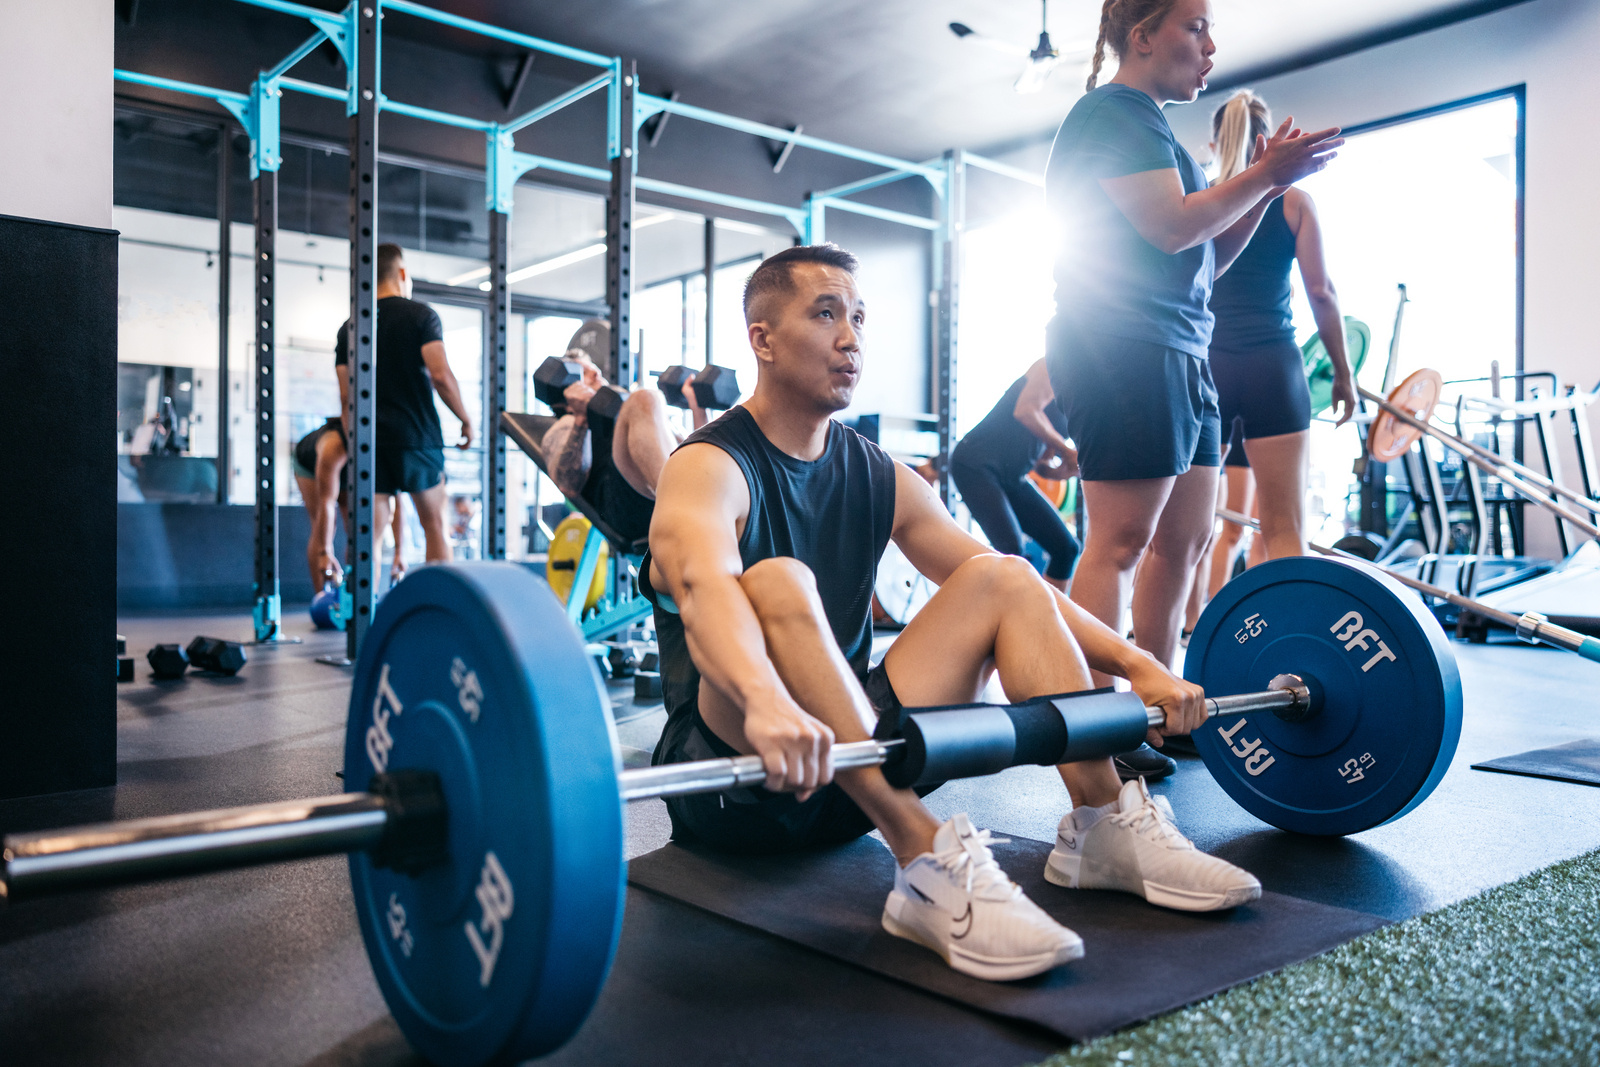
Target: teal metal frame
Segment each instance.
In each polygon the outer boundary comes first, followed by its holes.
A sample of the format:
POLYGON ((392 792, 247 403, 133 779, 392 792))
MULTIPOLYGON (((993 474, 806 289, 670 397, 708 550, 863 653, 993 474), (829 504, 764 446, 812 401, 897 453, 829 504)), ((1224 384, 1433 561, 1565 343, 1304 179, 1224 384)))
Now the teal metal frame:
MULTIPOLYGON (((969 165, 1042 186, 1043 178, 1003 163, 955 150, 938 159, 917 163, 638 91, 631 62, 538 38, 405 0, 354 0, 337 13, 283 0, 237 0, 242 3, 308 20, 316 32, 281 61, 258 75, 247 92, 226 90, 125 70, 113 71, 117 80, 211 99, 231 113, 251 138, 251 178, 275 173, 281 164, 280 100, 284 90, 345 102, 347 117, 365 108, 485 133, 485 204, 494 231, 506 236, 516 182, 536 168, 616 185, 623 170, 629 220, 633 190, 786 220, 806 244, 826 241, 826 211, 842 211, 927 231, 934 244, 933 404, 939 415, 941 492, 953 507, 947 464, 954 420, 954 358, 965 169, 969 165), (482 120, 388 99, 376 75, 364 95, 357 90, 357 38, 363 19, 373 19, 374 6, 380 19, 386 13, 414 17, 600 68, 600 73, 505 123, 482 120), (778 142, 887 168, 881 173, 809 195, 802 206, 784 205, 638 176, 637 134, 644 122, 660 114, 671 114, 778 142), (514 134, 603 89, 607 94, 606 155, 610 168, 599 168, 517 151, 514 134), (939 205, 934 217, 926 217, 857 201, 855 195, 909 178, 927 180, 939 205), (287 73, 324 42, 331 43, 345 63, 344 89, 290 77, 287 73)), ((260 592, 256 610, 257 630, 277 628, 280 609, 277 588, 260 592)), ((498 334, 509 316, 508 287, 491 263, 493 308, 498 334)), ((373 589, 358 592, 350 654, 353 658, 373 606, 373 589)), ((486 474, 486 505, 499 517, 504 513, 503 470, 486 474)), ((504 382, 504 345, 485 345, 485 381, 504 382)), ((371 557, 373 535, 370 524, 355 523, 354 554, 371 557)), ((630 248, 609 255, 609 275, 626 275, 630 248)), ((595 616, 622 618, 637 609, 623 600, 595 616)), ((488 555, 504 554, 503 528, 489 538, 488 555)), ((626 337, 618 336, 619 360, 627 368, 626 337)), ((485 411, 486 425, 498 425, 498 411, 485 411)), ((503 387, 493 401, 503 406, 503 387)), ((632 294, 619 291, 620 304, 632 294)))

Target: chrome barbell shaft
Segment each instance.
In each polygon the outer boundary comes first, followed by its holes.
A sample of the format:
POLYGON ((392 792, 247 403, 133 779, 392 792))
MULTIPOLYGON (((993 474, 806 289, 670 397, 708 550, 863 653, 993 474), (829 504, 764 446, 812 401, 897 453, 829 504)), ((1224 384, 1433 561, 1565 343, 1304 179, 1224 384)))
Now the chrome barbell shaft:
POLYGON ((4 877, 0 879, 0 899, 14 901, 32 896, 103 885, 120 884, 373 848, 382 837, 388 818, 384 798, 370 793, 351 793, 301 800, 82 826, 60 830, 8 835, 3 844, 4 877))
MULTIPOLYGON (((624 770, 619 775, 619 792, 623 801, 718 792, 739 787, 764 784, 767 776, 764 764, 760 756, 748 755, 624 770)), ((831 751, 834 771, 881 765, 900 742, 868 740, 834 745, 831 751)))

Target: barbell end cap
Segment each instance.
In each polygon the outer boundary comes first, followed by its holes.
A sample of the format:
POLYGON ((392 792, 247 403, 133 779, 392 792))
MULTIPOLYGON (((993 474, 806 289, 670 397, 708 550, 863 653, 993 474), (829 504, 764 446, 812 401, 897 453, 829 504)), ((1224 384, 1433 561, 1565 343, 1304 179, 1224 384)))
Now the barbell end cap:
POLYGON ((1281 719, 1290 722, 1301 722, 1311 718, 1320 712, 1322 704, 1322 693, 1320 684, 1311 676, 1285 673, 1273 677, 1268 684, 1269 690, 1287 690, 1294 694, 1295 700, 1291 706, 1275 709, 1274 713, 1281 719))
POLYGON ((1548 623, 1548 617, 1540 613, 1530 611, 1524 613, 1518 618, 1516 628, 1516 635, 1519 639, 1529 643, 1534 643, 1538 641, 1539 631, 1542 626, 1548 623))

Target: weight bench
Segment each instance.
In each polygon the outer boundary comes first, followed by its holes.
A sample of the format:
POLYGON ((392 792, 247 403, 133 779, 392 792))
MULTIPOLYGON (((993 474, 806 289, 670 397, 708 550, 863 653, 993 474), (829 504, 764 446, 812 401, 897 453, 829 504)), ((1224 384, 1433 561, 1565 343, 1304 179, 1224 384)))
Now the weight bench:
MULTIPOLYGON (((592 503, 580 495, 563 494, 568 504, 587 519, 591 525, 566 603, 567 614, 587 642, 596 643, 613 636, 652 614, 653 609, 649 601, 637 593, 619 601, 607 597, 585 617, 584 610, 587 594, 598 566, 601 544, 609 542, 613 555, 637 575, 647 548, 647 539, 628 541, 621 537, 592 503)), ((557 422, 557 417, 505 411, 501 413, 500 430, 518 445, 547 477, 551 473, 541 446, 544 435, 557 422)))

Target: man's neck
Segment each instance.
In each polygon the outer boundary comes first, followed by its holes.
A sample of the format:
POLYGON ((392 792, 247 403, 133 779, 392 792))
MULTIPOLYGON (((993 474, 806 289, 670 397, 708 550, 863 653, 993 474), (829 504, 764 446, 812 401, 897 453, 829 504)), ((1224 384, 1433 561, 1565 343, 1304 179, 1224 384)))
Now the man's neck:
POLYGON ((401 287, 397 284, 390 282, 380 282, 377 287, 375 299, 383 299, 398 296, 402 297, 405 295, 401 287))
POLYGON ((820 458, 826 449, 828 435, 829 413, 814 411, 807 406, 794 404, 764 392, 758 387, 754 395, 744 406, 770 443, 784 453, 796 459, 809 462, 820 458))

